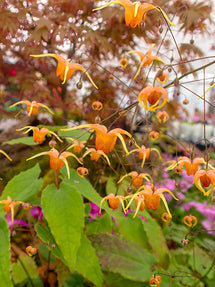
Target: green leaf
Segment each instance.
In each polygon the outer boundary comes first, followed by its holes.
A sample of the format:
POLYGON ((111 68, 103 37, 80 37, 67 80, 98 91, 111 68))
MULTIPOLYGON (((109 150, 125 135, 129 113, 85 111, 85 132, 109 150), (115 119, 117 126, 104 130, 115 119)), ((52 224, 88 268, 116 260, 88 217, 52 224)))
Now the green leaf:
POLYGON ((38 145, 38 143, 36 143, 33 141, 33 137, 23 137, 14 139, 11 140, 3 143, 6 144, 11 144, 9 145, 18 144, 33 145, 38 145))
POLYGON ((45 222, 45 226, 41 223, 39 222, 36 226, 35 224, 35 229, 39 238, 45 243, 47 244, 47 246, 52 253, 57 257, 64 261, 64 258, 59 247, 58 246, 54 238, 46 221, 45 222), (55 248, 52 247, 54 246, 55 248))
POLYGON ((81 244, 78 250, 77 257, 76 267, 76 271, 77 271, 87 279, 92 282, 98 287, 102 286, 102 274, 98 258, 96 255, 95 251, 90 242, 87 238, 85 234, 83 232, 81 240, 81 244))
POLYGON ((63 255, 66 260, 71 272, 73 272, 75 267, 76 257, 78 249, 80 245, 81 235, 84 225, 84 209, 83 202, 82 198, 75 188, 64 182, 60 186, 59 191, 54 184, 48 186, 43 190, 41 202, 44 215, 47 220, 52 233, 63 255))
POLYGON ((143 248, 150 249, 150 244, 149 246, 147 235, 144 229, 144 227, 142 223, 142 221, 138 216, 134 218, 133 219, 133 214, 129 214, 126 216, 118 217, 119 228, 119 232, 123 235, 125 239, 129 240, 138 244, 143 248))
MULTIPOLYGON (((57 268, 56 272, 57 270, 57 275, 58 287, 60 287, 64 286, 64 284, 66 280, 70 275, 71 273, 69 269, 62 261, 58 260, 57 261, 57 268)), ((75 284, 74 286, 76 286, 75 284)))
POLYGON ((160 265, 165 268, 167 268, 169 264, 169 250, 166 244, 166 241, 163 235, 163 233, 160 226, 155 219, 153 219, 149 213, 145 210, 144 211, 144 217, 147 221, 147 223, 144 219, 142 222, 143 226, 148 238, 148 242, 149 242, 152 248, 153 252, 159 260, 160 265))
POLYGON ((17 263, 13 263, 12 265, 13 279, 15 284, 22 283, 23 281, 27 281, 29 276, 32 279, 36 279, 39 275, 36 264, 33 258, 23 254, 21 255, 20 255, 18 260, 17 263), (27 277, 27 273, 29 274, 28 275, 27 277), (25 270, 23 269, 25 268, 25 270), (26 274, 26 270, 27 272, 26 274), (24 265, 24 268, 23 267, 24 265))
POLYGON ((13 179, 9 181, 5 188, 1 197, 1 199, 6 199, 8 195, 9 196, 14 200, 18 200, 25 201, 27 200, 39 192, 41 188, 43 183, 42 179, 38 179, 40 172, 40 170, 39 163, 32 168, 25 171, 13 177, 13 179))
POLYGON ((87 141, 89 137, 91 134, 91 133, 81 130, 72 130, 70 131, 59 131, 58 134, 60 137, 70 137, 74 139, 77 139, 79 141, 87 141))
POLYGON ((94 234, 89 237, 91 241, 97 252, 101 264, 110 271, 112 272, 121 274, 124 277, 129 279, 143 282, 150 279, 152 273, 151 270, 152 265, 156 263, 156 258, 146 250, 142 249, 139 245, 132 242, 126 240, 122 237, 118 235, 102 234, 94 234))
POLYGON ((108 272, 108 273, 104 275, 104 286, 107 287, 127 287, 125 286, 134 287, 142 287, 146 286, 149 287, 149 285, 147 281, 146 285, 141 282, 132 281, 128 279, 123 278, 123 277, 118 274, 108 272))
POLYGON ((4 283, 4 287, 11 287, 13 286, 11 281, 10 274, 10 237, 8 225, 6 221, 2 218, 0 218, 0 280, 1 284, 4 283))
POLYGON ((112 221, 110 216, 108 215, 110 214, 104 214, 101 218, 99 217, 96 218, 87 225, 86 234, 89 235, 93 234, 94 233, 103 233, 108 232, 109 234, 112 230, 112 221))

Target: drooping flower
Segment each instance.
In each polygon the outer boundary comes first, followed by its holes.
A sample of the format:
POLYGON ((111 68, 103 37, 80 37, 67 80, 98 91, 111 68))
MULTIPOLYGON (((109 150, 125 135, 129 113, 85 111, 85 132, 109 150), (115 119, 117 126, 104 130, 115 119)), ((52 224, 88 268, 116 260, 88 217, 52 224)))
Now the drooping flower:
POLYGON ((98 111, 102 110, 103 106, 103 104, 99 101, 94 101, 92 104, 92 106, 93 110, 98 111))
POLYGON ((148 3, 143 3, 142 5, 139 1, 133 2, 132 2, 128 0, 119 0, 115 1, 110 1, 109 3, 105 4, 99 8, 93 9, 93 11, 102 9, 112 4, 118 4, 122 5, 125 9, 125 21, 127 26, 131 25, 131 28, 135 28, 138 25, 140 28, 140 24, 142 21, 143 18, 145 22, 146 15, 149 10, 155 9, 161 12, 165 18, 170 24, 176 26, 172 23, 171 23, 164 11, 160 8, 148 3))
POLYGON ((85 147, 86 141, 81 141, 80 143, 76 140, 70 137, 67 137, 65 138, 73 141, 73 144, 66 149, 68 150, 72 148, 73 148, 73 152, 75 153, 79 153, 77 154, 81 153, 81 152, 85 147))
POLYGON ((195 185, 205 196, 209 196, 209 195, 214 188, 215 190, 215 170, 207 170, 209 171, 204 170, 200 170, 195 173, 193 181, 195 185))
POLYGON ((38 127, 30 126, 26 126, 20 129, 17 129, 17 131, 22 131, 20 130, 28 129, 22 134, 25 134, 32 130, 33 130, 33 141, 36 143, 42 144, 43 141, 46 135, 50 136, 53 135, 61 142, 63 142, 58 136, 57 134, 47 129, 48 128, 43 128, 39 129, 38 127))
POLYGON ((149 134, 149 139, 153 141, 157 140, 159 138, 160 134, 160 133, 155 131, 151 131, 149 134))
POLYGON ((159 87, 148 86, 141 90, 141 91, 138 96, 138 99, 137 99, 141 106, 143 106, 146 110, 147 111, 149 110, 154 112, 155 111, 160 108, 161 108, 165 105, 169 98, 168 99, 168 94, 166 90, 162 87, 158 86, 159 87), (163 95, 163 100, 159 105, 160 100, 163 95))
POLYGON ((143 167, 145 162, 145 159, 146 161, 149 157, 151 152, 154 151, 158 154, 158 155, 161 160, 161 156, 159 151, 155 148, 145 148, 145 146, 143 145, 137 149, 132 150, 130 153, 130 154, 134 152, 138 152, 138 155, 139 159, 142 159, 142 162, 141 167, 143 167))
POLYGON ((151 279, 149 281, 149 286, 154 286, 159 287, 160 285, 161 280, 161 276, 156 276, 152 275, 151 279))
POLYGON ((165 123, 169 118, 169 116, 167 112, 165 111, 158 111, 156 114, 156 116, 159 122, 161 123, 165 123))
POLYGON ((156 80, 162 84, 164 84, 168 81, 169 77, 167 73, 163 72, 161 75, 162 76, 157 77, 156 80))
POLYGON ((51 57, 55 58, 58 62, 58 64, 56 72, 56 76, 61 78, 60 79, 64 82, 61 83, 63 84, 72 77, 73 73, 78 70, 82 71, 86 74, 90 81, 97 90, 98 88, 95 84, 85 68, 81 65, 77 63, 72 63, 70 59, 69 60, 65 60, 64 57, 61 56, 56 54, 48 53, 49 54, 31 55, 29 56, 34 57, 51 57))
POLYGON ((184 224, 185 224, 190 227, 194 227, 197 223, 197 218, 195 216, 191 215, 186 215, 188 216, 184 216, 183 220, 184 224))
POLYGON ((68 177, 68 179, 70 179, 70 175, 69 168, 67 160, 67 157, 71 156, 75 158, 80 164, 83 164, 74 154, 70 152, 66 152, 60 153, 54 148, 53 147, 50 151, 42 152, 31 157, 26 160, 30 160, 43 155, 49 155, 50 157, 50 168, 55 170, 57 171, 63 168, 64 164, 66 166, 68 177))
POLYGON ((126 58, 122 58, 120 61, 120 63, 121 67, 125 69, 127 67, 128 63, 128 59, 126 58))
POLYGON ((7 200, 1 200, 0 203, 4 205, 4 211, 8 212, 6 213, 11 213, 11 217, 13 223, 14 220, 14 209, 17 204, 21 204, 24 202, 20 201, 12 201, 11 197, 9 196, 8 195, 7 200))
POLYGON ((206 163, 204 159, 202 158, 196 158, 192 160, 187 157, 183 156, 184 157, 179 157, 177 161, 173 160, 174 161, 169 161, 166 163, 171 162, 172 164, 165 170, 171 170, 178 167, 180 168, 177 171, 177 173, 180 173, 180 171, 182 172, 184 166, 185 166, 186 172, 188 176, 191 175, 195 175, 198 169, 200 164, 204 163, 204 164, 206 163))
POLYGON ((135 171, 133 171, 123 176, 117 183, 118 185, 125 177, 130 176, 131 176, 132 180, 132 185, 138 187, 139 187, 143 185, 143 179, 144 179, 149 182, 151 181, 149 180, 153 181, 150 175, 146 173, 141 173, 139 174, 135 171))
POLYGON ((98 124, 84 124, 86 125, 82 125, 71 128, 65 129, 61 129, 64 131, 68 131, 77 129, 88 128, 95 130, 96 134, 95 145, 97 150, 101 150, 106 154, 107 154, 112 151, 116 143, 117 137, 119 138, 121 142, 126 153, 129 154, 129 153, 126 147, 125 142, 122 136, 122 133, 126 135, 130 138, 132 138, 132 135, 126 131, 120 128, 116 128, 108 132, 106 126, 98 124))
POLYGON ((84 153, 83 158, 87 156, 89 153, 91 157, 90 159, 97 162, 101 156, 105 157, 106 161, 107 159, 108 165, 111 165, 109 159, 105 153, 103 153, 105 152, 101 150, 97 150, 93 148, 87 148, 87 151, 84 153))
POLYGON ((23 103, 27 105, 27 110, 28 116, 35 115, 39 114, 38 113, 39 106, 40 107, 45 108, 47 110, 52 114, 54 114, 46 105, 39 103, 35 101, 29 102, 31 101, 25 100, 21 101, 20 101, 10 106, 9 108, 11 108, 17 105, 22 104, 23 104, 23 103))
POLYGON ((106 200, 109 202, 109 206, 113 209, 117 209, 119 207, 120 203, 121 203, 123 210, 124 211, 125 211, 124 200, 125 200, 127 199, 123 196, 119 195, 116 196, 112 193, 108 195, 101 200, 100 207, 100 212, 101 214, 101 210, 103 202, 106 200))
MULTIPOLYGON (((152 208, 154 210, 158 209, 160 203, 160 199, 162 199, 163 202, 167 212, 170 217, 172 218, 172 216, 169 210, 167 202, 163 194, 165 192, 166 192, 170 193, 173 197, 174 199, 178 200, 173 194, 171 191, 165 188, 158 188, 158 189, 153 185, 142 185, 144 186, 140 187, 136 193, 132 195, 127 196, 126 198, 131 198, 130 202, 129 203, 126 207, 126 211, 129 208, 133 200, 135 200, 136 197, 141 195, 141 200, 142 202, 144 198, 145 205, 146 205, 148 209, 152 208)), ((137 209, 134 216, 135 217, 138 211, 137 209)), ((140 206, 141 205, 137 206, 140 207, 140 206)))
POLYGON ((121 55, 121 57, 125 57, 123 56, 133 53, 135 53, 139 55, 141 62, 136 74, 134 77, 134 79, 138 76, 142 67, 145 67, 151 65, 152 62, 156 60, 157 61, 164 63, 164 61, 160 58, 156 56, 152 56, 151 54, 154 46, 156 44, 152 44, 145 55, 143 52, 135 50, 131 50, 131 51, 124 53, 126 54, 121 55))
POLYGON ((76 170, 77 174, 81 177, 83 178, 85 176, 89 174, 89 172, 87 168, 82 167, 78 167, 76 170))

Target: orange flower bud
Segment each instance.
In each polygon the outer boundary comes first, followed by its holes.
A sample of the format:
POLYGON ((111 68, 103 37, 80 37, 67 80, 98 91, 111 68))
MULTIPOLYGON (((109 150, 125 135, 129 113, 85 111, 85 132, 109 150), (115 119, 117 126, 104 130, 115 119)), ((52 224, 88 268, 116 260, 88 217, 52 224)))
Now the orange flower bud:
POLYGON ((94 101, 92 104, 93 111, 94 110, 100 111, 103 107, 103 104, 102 103, 98 101, 94 101))
POLYGON ((82 167, 78 167, 76 170, 77 174, 81 177, 83 178, 85 176, 89 174, 87 173, 89 173, 87 168, 82 167))
POLYGON ((158 132, 153 131, 149 133, 149 136, 150 140, 154 140, 153 141, 159 138, 160 135, 159 132, 158 132))
POLYGON ((161 219, 165 222, 169 222, 172 218, 169 214, 165 212, 165 213, 162 214, 161 219))
POLYGON ((149 281, 149 286, 155 286, 159 287, 160 285, 161 280, 161 276, 156 276, 152 275, 151 279, 149 281))
POLYGON ((31 246, 27 246, 26 249, 27 254, 30 256, 32 256, 36 254, 37 253, 37 249, 36 248, 31 246))
POLYGON ((128 64, 128 59, 126 58, 122 58, 120 61, 121 66, 122 68, 126 68, 128 64))
POLYGON ((184 224, 185 224, 190 227, 194 227, 197 223, 197 218, 195 216, 189 215, 190 216, 185 216, 183 219, 184 224))

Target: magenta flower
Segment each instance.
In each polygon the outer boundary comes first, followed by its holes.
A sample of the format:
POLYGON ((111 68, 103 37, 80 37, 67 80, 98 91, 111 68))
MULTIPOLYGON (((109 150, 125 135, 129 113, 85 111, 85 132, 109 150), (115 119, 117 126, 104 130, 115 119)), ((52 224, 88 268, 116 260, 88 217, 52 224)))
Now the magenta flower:
POLYGON ((12 233, 14 226, 17 225, 27 226, 28 224, 28 223, 22 220, 15 219, 12 221, 11 215, 12 214, 8 213, 5 219, 6 219, 7 222, 9 227, 10 233, 12 233))
POLYGON ((31 212, 30 213, 32 217, 38 220, 42 220, 43 216, 42 208, 37 206, 33 206, 31 209, 31 212))

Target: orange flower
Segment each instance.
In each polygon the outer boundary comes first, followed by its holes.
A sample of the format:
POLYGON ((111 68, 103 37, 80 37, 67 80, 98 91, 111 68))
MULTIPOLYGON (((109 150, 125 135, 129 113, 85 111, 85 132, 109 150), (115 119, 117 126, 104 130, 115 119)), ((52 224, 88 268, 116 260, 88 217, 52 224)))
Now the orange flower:
POLYGON ((51 114, 55 114, 45 105, 40 103, 38 103, 35 101, 29 102, 31 101, 25 100, 22 101, 20 101, 10 106, 9 108, 11 108, 19 104, 23 104, 23 103, 27 105, 27 110, 28 116, 35 115, 39 114, 38 113, 39 106, 40 107, 47 109, 51 114))
POLYGON ((166 83, 168 81, 169 77, 167 73, 163 72, 161 76, 157 77, 156 80, 162 84, 166 83))
POLYGON ((89 174, 88 169, 83 167, 78 167, 76 170, 77 174, 81 177, 83 178, 85 176, 89 174))
POLYGON ((165 62, 160 58, 156 56, 152 56, 151 54, 154 46, 156 44, 152 44, 148 50, 146 54, 140 51, 132 50, 128 52, 120 56, 123 57, 128 54, 135 53, 139 55, 141 62, 137 72, 133 79, 135 79, 138 75, 140 73, 141 67, 145 67, 151 65, 151 63, 155 60, 159 61, 163 63, 165 62))
POLYGON ((193 181, 198 189, 206 196, 208 196, 215 187, 215 170, 207 170, 209 171, 204 170, 200 170, 195 173, 193 181))
POLYGON ((160 135, 159 132, 153 131, 152 130, 149 134, 149 139, 153 141, 157 140, 158 139, 160 135))
POLYGON ((168 161, 173 163, 167 168, 167 170, 171 170, 177 167, 178 166, 180 167, 177 173, 180 173, 180 170, 182 173, 182 168, 184 165, 188 176, 193 175, 197 172, 199 165, 199 164, 206 163, 204 159, 202 158, 196 158, 192 160, 187 157, 183 156, 184 157, 179 157, 177 161, 168 161))
POLYGON ((50 157, 50 168, 55 170, 57 171, 63 168, 64 164, 65 164, 67 170, 68 178, 69 179, 70 179, 70 175, 68 163, 66 158, 70 156, 74 157, 80 164, 83 164, 73 153, 69 152, 64 152, 60 154, 55 148, 54 148, 49 151, 43 152, 29 158, 26 160, 30 160, 43 155, 49 155, 50 157))
POLYGON ((0 154, 1 153, 11 161, 13 160, 7 155, 7 153, 2 150, 0 150, 0 154))
POLYGON ((128 63, 128 59, 126 58, 124 58, 120 60, 120 63, 122 68, 126 68, 128 63))
POLYGON ((159 151, 155 148, 145 148, 145 146, 143 145, 137 149, 132 150, 130 153, 130 154, 134 152, 138 152, 138 155, 139 159, 142 159, 142 162, 141 167, 143 167, 145 162, 145 159, 146 161, 149 157, 151 152, 153 151, 157 152, 158 155, 161 160, 161 156, 159 151))
POLYGON ((117 209, 119 206, 120 204, 120 202, 123 208, 123 212, 125 209, 124 204, 124 200, 125 200, 127 199, 123 196, 118 195, 116 196, 112 193, 108 195, 101 200, 100 207, 100 212, 101 214, 101 210, 103 202, 106 200, 108 201, 111 208, 113 209, 117 209))
POLYGON ((195 216, 189 215, 190 216, 185 216, 183 219, 184 224, 185 224, 190 227, 194 227, 197 223, 197 218, 195 216))
POLYGON ((132 180, 132 185, 135 186, 139 187, 143 185, 143 179, 147 180, 149 183, 150 179, 152 182, 152 179, 150 175, 146 173, 141 173, 139 174, 135 171, 133 171, 123 176, 117 183, 118 185, 125 177, 130 176, 131 176, 132 180))
POLYGON ((103 104, 99 101, 94 101, 92 104, 92 106, 93 110, 97 110, 98 111, 102 110, 103 106, 103 104))
POLYGON ((51 131, 46 128, 42 128, 40 129, 37 127, 29 126, 27 126, 20 129, 17 129, 17 131, 20 131, 24 129, 28 129, 22 134, 25 134, 32 130, 33 130, 33 141, 36 143, 42 144, 43 141, 46 135, 50 136, 53 135, 61 142, 63 142, 55 133, 51 131))
MULTIPOLYGON (((135 194, 127 196, 126 198, 131 198, 130 202, 129 203, 126 208, 126 210, 129 208, 132 202, 137 196, 141 195, 144 200, 145 204, 149 210, 151 208, 154 210, 158 209, 160 203, 160 199, 162 199, 163 202, 167 211, 168 215, 172 218, 172 216, 169 210, 168 205, 164 196, 163 193, 166 192, 170 193, 173 197, 174 199, 178 200, 173 194, 171 191, 165 188, 156 188, 152 185, 142 185, 135 194)), ((135 211, 134 217, 135 217, 139 209, 135 211)))
POLYGON ((156 110, 163 107, 166 103, 168 100, 168 94, 166 90, 162 87, 158 87, 148 86, 143 89, 142 90, 138 96, 138 99, 137 99, 141 105, 142 106, 148 111, 149 110, 154 112, 156 110), (163 102, 159 104, 159 102, 161 98, 162 95, 164 97, 163 102))
POLYGON ((138 25, 140 28, 140 22, 141 24, 143 17, 145 22, 146 15, 149 10, 155 9, 161 12, 165 18, 170 24, 176 26, 172 23, 171 23, 164 11, 160 8, 148 3, 143 3, 142 5, 139 1, 135 2, 134 3, 128 0, 118 0, 116 1, 110 1, 109 3, 105 4, 99 8, 93 9, 93 11, 102 9, 112 4, 118 4, 122 5, 125 9, 125 21, 127 26, 130 25, 132 29, 133 28, 134 28, 138 25))
POLYGON ((106 126, 98 124, 84 124, 86 125, 82 125, 67 129, 61 129, 64 131, 74 130, 76 129, 89 128, 96 131, 96 135, 95 144, 97 150, 101 150, 106 154, 107 154, 112 151, 116 143, 117 137, 119 138, 121 142, 126 153, 129 154, 129 153, 126 147, 125 142, 122 136, 122 133, 126 135, 130 138, 132 138, 131 134, 130 134, 126 131, 120 128, 116 128, 108 132, 106 126))
POLYGON ((65 60, 62 56, 55 54, 47 53, 49 54, 33 55, 29 55, 32 57, 51 57, 55 58, 58 62, 57 70, 56 71, 56 76, 61 78, 60 79, 64 82, 61 83, 63 84, 72 77, 73 73, 78 70, 82 71, 86 74, 90 81, 97 90, 98 88, 95 84, 85 68, 81 65, 77 63, 72 64, 71 60, 65 60))
POLYGON ((79 153, 77 154, 81 153, 82 149, 86 148, 85 147, 85 145, 86 141, 81 141, 80 143, 76 140, 70 137, 67 137, 65 138, 73 141, 73 144, 66 149, 68 150, 72 148, 73 148, 73 152, 75 153, 79 153))
POLYGON ((161 278, 160 276, 156 276, 152 275, 151 279, 149 281, 149 286, 154 286, 159 287, 160 286, 161 278))
POLYGON ((156 116, 159 122, 161 123, 165 123, 169 118, 169 116, 167 112, 165 111, 160 111, 156 113, 156 116))
POLYGON ((165 213, 162 214, 161 219, 165 222, 169 222, 172 218, 169 214, 165 212, 165 213))
POLYGON ((104 156, 107 161, 109 165, 111 165, 109 159, 105 153, 101 150, 97 150, 93 148, 89 148, 89 150, 87 147, 87 150, 83 156, 83 158, 89 154, 91 155, 91 159, 92 161, 96 161, 97 162, 101 156, 104 156))
POLYGON ((11 213, 11 219, 13 223, 14 220, 14 211, 15 205, 24 203, 21 201, 12 201, 11 196, 10 198, 8 195, 7 200, 4 200, 0 201, 1 204, 4 204, 4 208, 3 208, 7 213, 11 213))

